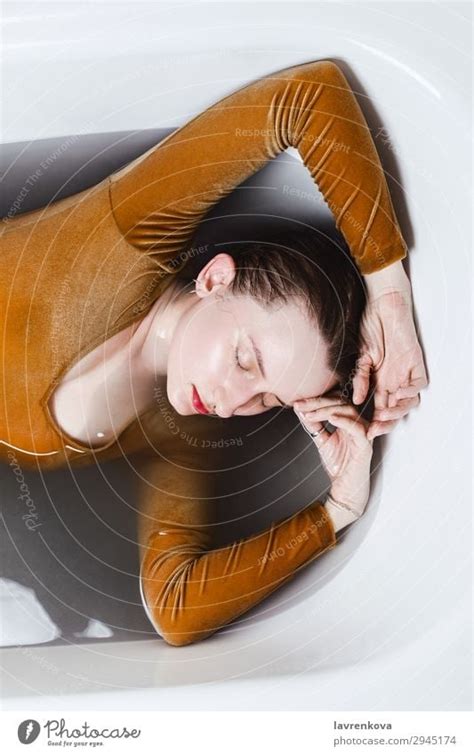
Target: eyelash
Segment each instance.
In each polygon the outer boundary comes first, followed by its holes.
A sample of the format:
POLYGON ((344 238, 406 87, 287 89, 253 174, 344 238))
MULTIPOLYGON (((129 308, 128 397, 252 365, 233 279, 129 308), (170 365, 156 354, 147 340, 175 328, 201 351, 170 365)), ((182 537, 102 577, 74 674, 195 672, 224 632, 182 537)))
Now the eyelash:
MULTIPOLYGON (((247 372, 249 370, 241 365, 238 354, 238 347, 236 347, 235 352, 235 361, 238 367, 242 370, 247 372)), ((270 407, 269 407, 264 403, 262 398, 262 405, 266 408, 272 408, 270 407)))
POLYGON ((245 371, 249 371, 247 368, 243 367, 244 366, 240 363, 238 353, 238 347, 236 347, 235 352, 235 359, 236 363, 241 370, 245 371))

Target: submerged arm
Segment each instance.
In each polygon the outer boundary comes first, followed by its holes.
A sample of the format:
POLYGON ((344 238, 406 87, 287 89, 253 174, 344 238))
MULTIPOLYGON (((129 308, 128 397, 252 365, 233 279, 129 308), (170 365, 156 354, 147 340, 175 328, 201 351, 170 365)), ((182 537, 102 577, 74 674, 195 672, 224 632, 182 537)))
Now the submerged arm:
POLYGON ((298 570, 336 544, 335 530, 330 517, 321 503, 316 502, 281 522, 272 524, 267 530, 220 548, 212 548, 211 532, 215 518, 215 507, 210 496, 209 478, 206 474, 178 467, 174 463, 155 457, 143 461, 140 472, 143 480, 141 484, 139 538, 141 546, 141 590, 150 620, 160 635, 171 645, 186 645, 206 638, 257 604, 296 574, 298 570))
MULTIPOLYGON (((143 599, 153 626, 167 642, 173 645, 184 645, 206 638, 257 604, 290 579, 302 568, 337 544, 336 531, 359 518, 363 513, 368 499, 372 444, 366 440, 366 425, 353 406, 342 405, 339 399, 309 399, 304 414, 304 423, 315 433, 327 419, 338 429, 331 435, 324 429, 315 440, 322 462, 331 482, 330 494, 326 505, 316 500, 292 516, 273 524, 265 531, 219 548, 211 547, 216 517, 216 504, 212 476, 217 458, 209 460, 209 452, 203 444, 189 445, 179 435, 169 436, 160 455, 143 455, 137 462, 140 482, 138 538, 141 550, 141 584, 143 599)), ((221 424, 207 418, 194 416, 180 419, 190 437, 199 437, 198 427, 207 428, 206 438, 221 434, 221 424)), ((227 466, 223 464, 222 476, 227 466)))

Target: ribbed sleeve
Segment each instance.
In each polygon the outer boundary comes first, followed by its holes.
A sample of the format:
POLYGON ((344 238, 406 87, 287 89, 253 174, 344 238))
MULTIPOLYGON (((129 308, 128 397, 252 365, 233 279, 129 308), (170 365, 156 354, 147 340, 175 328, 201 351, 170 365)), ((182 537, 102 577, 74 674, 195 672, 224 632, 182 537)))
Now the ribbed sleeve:
POLYGON ((321 503, 317 502, 293 516, 273 525, 267 530, 257 535, 239 540, 226 547, 209 550, 209 534, 199 528, 184 525, 160 527, 151 535, 141 568, 141 589, 150 619, 161 636, 171 645, 185 645, 206 638, 257 604, 296 574, 298 570, 336 544, 335 532, 329 516, 321 503))
POLYGON ((200 221, 213 205, 287 147, 295 147, 327 202, 361 272, 367 274, 381 269, 406 256, 407 248, 396 218, 385 176, 366 120, 346 77, 337 65, 327 60, 318 60, 278 71, 252 82, 220 100, 110 178, 110 200, 117 225, 127 241, 148 254, 155 255, 162 266, 185 248, 200 221))

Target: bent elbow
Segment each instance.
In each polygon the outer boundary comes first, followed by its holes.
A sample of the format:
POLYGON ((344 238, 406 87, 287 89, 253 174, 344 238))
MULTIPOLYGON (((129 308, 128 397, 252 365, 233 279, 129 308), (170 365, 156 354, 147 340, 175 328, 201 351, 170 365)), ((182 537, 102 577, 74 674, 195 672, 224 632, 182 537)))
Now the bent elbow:
POLYGON ((169 628, 165 631, 160 629, 159 633, 163 640, 168 644, 172 646, 179 647, 194 644, 205 639, 214 632, 207 633, 203 633, 198 630, 193 630, 188 627, 184 628, 179 626, 172 631, 169 628))
POLYGON ((202 640, 208 637, 218 630, 221 626, 209 627, 209 614, 203 610, 202 606, 194 605, 190 593, 190 570, 194 566, 194 559, 190 559, 187 563, 181 564, 175 573, 157 574, 145 576, 143 570, 140 576, 140 589, 143 606, 150 622, 156 631, 167 644, 174 646, 185 646, 202 640))
POLYGON ((204 640, 220 628, 210 629, 207 627, 203 627, 199 617, 192 618, 193 609, 189 607, 184 607, 173 615, 173 607, 151 607, 146 604, 146 609, 150 620, 157 633, 168 644, 172 646, 186 646, 204 640))

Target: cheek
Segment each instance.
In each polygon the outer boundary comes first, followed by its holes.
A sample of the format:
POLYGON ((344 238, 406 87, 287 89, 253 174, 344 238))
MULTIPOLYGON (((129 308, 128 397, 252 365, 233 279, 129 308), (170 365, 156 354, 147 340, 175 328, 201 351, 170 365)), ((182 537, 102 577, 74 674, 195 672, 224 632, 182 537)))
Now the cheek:
POLYGON ((221 312, 218 316, 213 307, 209 306, 202 309, 177 327, 170 349, 168 363, 168 373, 171 378, 183 381, 198 382, 204 380, 209 381, 220 376, 224 371, 228 371, 231 364, 230 360, 232 339, 226 319, 221 312))

